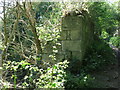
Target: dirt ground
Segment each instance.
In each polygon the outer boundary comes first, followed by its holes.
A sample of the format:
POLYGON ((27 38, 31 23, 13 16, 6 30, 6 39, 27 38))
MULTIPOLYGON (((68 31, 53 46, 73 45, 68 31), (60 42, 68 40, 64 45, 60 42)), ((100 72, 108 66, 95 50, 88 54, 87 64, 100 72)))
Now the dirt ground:
POLYGON ((95 81, 97 86, 95 87, 102 88, 119 88, 120 90, 120 77, 119 76, 120 72, 119 74, 120 68, 120 52, 117 48, 113 48, 114 51, 116 56, 115 63, 108 66, 104 66, 106 67, 102 70, 94 73, 92 73, 93 78, 94 77, 95 77, 95 81))

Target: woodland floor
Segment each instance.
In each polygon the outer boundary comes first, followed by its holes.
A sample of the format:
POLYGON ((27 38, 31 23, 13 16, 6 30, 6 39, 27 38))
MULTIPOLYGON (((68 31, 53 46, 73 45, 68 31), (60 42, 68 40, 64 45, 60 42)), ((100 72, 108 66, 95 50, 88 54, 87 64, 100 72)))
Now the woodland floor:
POLYGON ((120 68, 120 50, 116 49, 118 48, 113 48, 113 49, 115 52, 116 57, 115 61, 116 62, 110 65, 106 66, 105 67, 103 70, 92 73, 91 74, 94 78, 95 76, 95 79, 94 86, 98 88, 119 88, 120 90, 120 75, 119 77, 120 72, 119 74, 120 68))
POLYGON ((120 52, 117 48, 113 48, 113 49, 115 52, 116 58, 114 64, 113 64, 106 66, 105 67, 103 70, 92 73, 92 76, 95 77, 95 83, 94 81, 95 84, 93 85, 97 85, 94 87, 101 88, 119 88, 120 90, 120 78, 119 74, 120 66, 120 61, 117 60, 120 59, 120 52))

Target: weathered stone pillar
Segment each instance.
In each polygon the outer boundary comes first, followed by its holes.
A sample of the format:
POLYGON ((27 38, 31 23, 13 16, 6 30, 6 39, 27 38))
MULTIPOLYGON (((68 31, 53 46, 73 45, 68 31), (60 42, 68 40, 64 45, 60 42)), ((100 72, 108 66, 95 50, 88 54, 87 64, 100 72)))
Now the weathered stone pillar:
POLYGON ((67 53, 66 54, 66 56, 69 52, 68 58, 73 59, 71 60, 76 60, 76 64, 79 64, 80 67, 80 63, 81 64, 85 54, 86 51, 87 53, 87 48, 89 47, 93 40, 93 27, 91 21, 91 20, 88 13, 83 14, 85 13, 82 14, 84 15, 80 14, 82 15, 73 15, 75 16, 71 15, 73 16, 70 15, 62 17, 62 23, 61 30, 62 28, 61 34, 61 38, 60 38, 62 42, 62 51, 67 53))

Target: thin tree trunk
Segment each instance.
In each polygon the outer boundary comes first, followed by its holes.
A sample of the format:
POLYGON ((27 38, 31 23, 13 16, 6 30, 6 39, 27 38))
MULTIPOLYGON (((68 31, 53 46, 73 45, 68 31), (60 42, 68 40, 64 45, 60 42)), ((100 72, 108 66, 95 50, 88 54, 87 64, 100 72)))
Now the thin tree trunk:
POLYGON ((39 39, 38 40, 39 36, 37 34, 36 27, 35 26, 31 26, 32 32, 33 32, 36 45, 36 52, 37 54, 41 54, 42 52, 41 43, 39 39))
POLYGON ((3 22, 4 26, 3 24, 4 28, 4 50, 2 52, 0 63, 0 68, 1 66, 0 72, 0 76, 1 74, 0 78, 4 80, 6 79, 4 78, 3 78, 2 74, 3 62, 6 58, 7 49, 8 37, 6 25, 6 12, 5 12, 6 10, 5 6, 6 7, 5 3, 6 5, 5 0, 4 1, 3 11, 4 19, 3 17, 3 22))
POLYGON ((4 0, 4 4, 3 9, 4 17, 3 21, 4 25, 3 24, 4 28, 4 45, 5 47, 2 54, 2 63, 3 61, 4 60, 6 55, 4 54, 6 54, 7 44, 8 38, 6 25, 6 19, 5 6, 5 0, 4 0))
POLYGON ((32 10, 32 6, 30 2, 26 2, 26 5, 24 2, 24 7, 26 16, 29 21, 30 25, 30 27, 34 36, 36 47, 36 54, 38 55, 42 53, 41 41, 39 40, 39 36, 37 35, 36 26, 36 21, 34 17, 35 14, 34 14, 32 10))

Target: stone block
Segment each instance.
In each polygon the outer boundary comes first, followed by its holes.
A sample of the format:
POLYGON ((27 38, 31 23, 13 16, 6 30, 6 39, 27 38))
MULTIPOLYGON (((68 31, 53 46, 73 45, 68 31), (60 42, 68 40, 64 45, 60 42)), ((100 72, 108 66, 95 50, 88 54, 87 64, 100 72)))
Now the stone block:
POLYGON ((76 40, 78 41, 62 41, 62 50, 65 51, 80 51, 81 49, 81 40, 76 40))
POLYGON ((77 30, 82 28, 82 18, 73 16, 71 17, 67 17, 63 19, 62 20, 62 25, 61 29, 64 30, 77 30))
POLYGON ((59 40, 70 40, 71 39, 70 36, 70 31, 68 29, 67 31, 63 30, 60 34, 60 36, 59 40))
POLYGON ((70 51, 65 51, 64 56, 65 54, 65 59, 69 60, 69 58, 70 60, 72 56, 72 52, 70 51))
POLYGON ((77 60, 82 61, 83 56, 83 52, 81 51, 77 51, 75 52, 76 51, 72 52, 72 58, 73 60, 77 60))
POLYGON ((74 30, 70 32, 71 41, 72 40, 81 40, 82 37, 81 34, 82 31, 80 30, 74 30))
POLYGON ((67 25, 62 25, 61 28, 62 32, 64 30, 70 30, 67 25))

